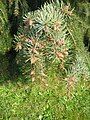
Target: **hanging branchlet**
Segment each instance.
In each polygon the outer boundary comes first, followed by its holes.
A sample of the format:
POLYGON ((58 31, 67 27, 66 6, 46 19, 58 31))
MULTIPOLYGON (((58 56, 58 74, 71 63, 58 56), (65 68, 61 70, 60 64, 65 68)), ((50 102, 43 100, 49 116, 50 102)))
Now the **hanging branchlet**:
MULTIPOLYGON (((52 4, 45 4, 44 7, 39 10, 35 11, 35 13, 30 12, 26 15, 25 16, 23 21, 25 26, 25 27, 20 28, 19 32, 22 34, 16 37, 17 42, 16 47, 16 49, 19 49, 19 55, 23 55, 21 56, 25 58, 25 64, 23 65, 27 66, 28 72, 33 82, 36 78, 36 75, 37 77, 42 79, 43 78, 47 79, 47 67, 46 69, 47 64, 52 66, 54 64, 60 65, 59 70, 63 69, 62 70, 66 71, 66 70, 65 66, 67 61, 69 61, 68 57, 69 55, 69 47, 73 47, 69 45, 70 40, 67 40, 67 26, 65 16, 60 9, 61 8, 56 7, 55 4, 51 3, 52 4), (24 36, 21 35, 25 34, 24 35, 24 36)), ((66 9, 69 10, 68 6, 65 10, 66 12, 66 9)), ((59 1, 58 4, 60 4, 59 1)))
POLYGON ((74 75, 72 76, 71 76, 66 79, 67 83, 67 96, 69 100, 70 98, 71 100, 72 96, 74 90, 76 79, 74 75))

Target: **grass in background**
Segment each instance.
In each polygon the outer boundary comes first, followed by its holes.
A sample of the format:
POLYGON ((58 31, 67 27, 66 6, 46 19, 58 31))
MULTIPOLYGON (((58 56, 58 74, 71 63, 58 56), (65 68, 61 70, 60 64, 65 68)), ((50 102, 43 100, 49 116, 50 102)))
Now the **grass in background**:
MULTIPOLYGON (((89 80, 84 77, 86 76, 84 76, 73 84, 72 85, 72 81, 69 85, 67 81, 68 80, 59 78, 58 79, 54 73, 50 74, 49 72, 49 76, 48 81, 40 81, 38 80, 32 83, 29 82, 29 83, 24 84, 19 81, 15 82, 11 82, 9 81, 5 84, 0 85, 0 120, 90 120, 90 89, 89 80)), ((69 77, 68 81, 70 79, 69 77)))

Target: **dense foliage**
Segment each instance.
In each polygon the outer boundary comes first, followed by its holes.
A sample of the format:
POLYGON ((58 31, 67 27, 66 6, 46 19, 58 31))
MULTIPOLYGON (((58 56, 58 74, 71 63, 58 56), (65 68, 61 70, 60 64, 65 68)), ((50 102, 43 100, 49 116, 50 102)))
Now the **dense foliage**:
POLYGON ((45 4, 43 8, 40 10, 38 10, 34 13, 28 13, 24 18, 24 26, 20 28, 18 35, 19 36, 16 36, 17 43, 16 44, 16 50, 19 51, 17 61, 21 63, 24 66, 22 66, 24 74, 25 76, 25 72, 29 74, 29 76, 32 76, 34 80, 35 75, 39 77, 39 74, 43 74, 40 76, 44 77, 49 68, 53 65, 54 67, 60 71, 62 70, 63 73, 67 72, 67 68, 68 70, 71 63, 72 64, 74 62, 75 54, 75 46, 72 39, 68 36, 69 32, 67 29, 67 22, 66 20, 68 19, 66 15, 69 14, 71 15, 71 11, 65 11, 65 10, 67 6, 65 6, 61 5, 62 7, 61 11, 60 8, 60 4, 59 3, 55 4, 45 4), (68 67, 68 68, 65 67, 69 66, 68 67), (31 71, 31 75, 30 73, 31 71))
POLYGON ((0 119, 3 120, 50 120, 90 120, 90 58, 90 0, 1 0, 0 3, 0 119))
POLYGON ((6 51, 10 49, 11 45, 11 40, 12 40, 10 35, 9 28, 8 20, 7 9, 6 11, 5 6, 0 0, 0 53, 2 53, 2 54, 6 52, 6 51))

